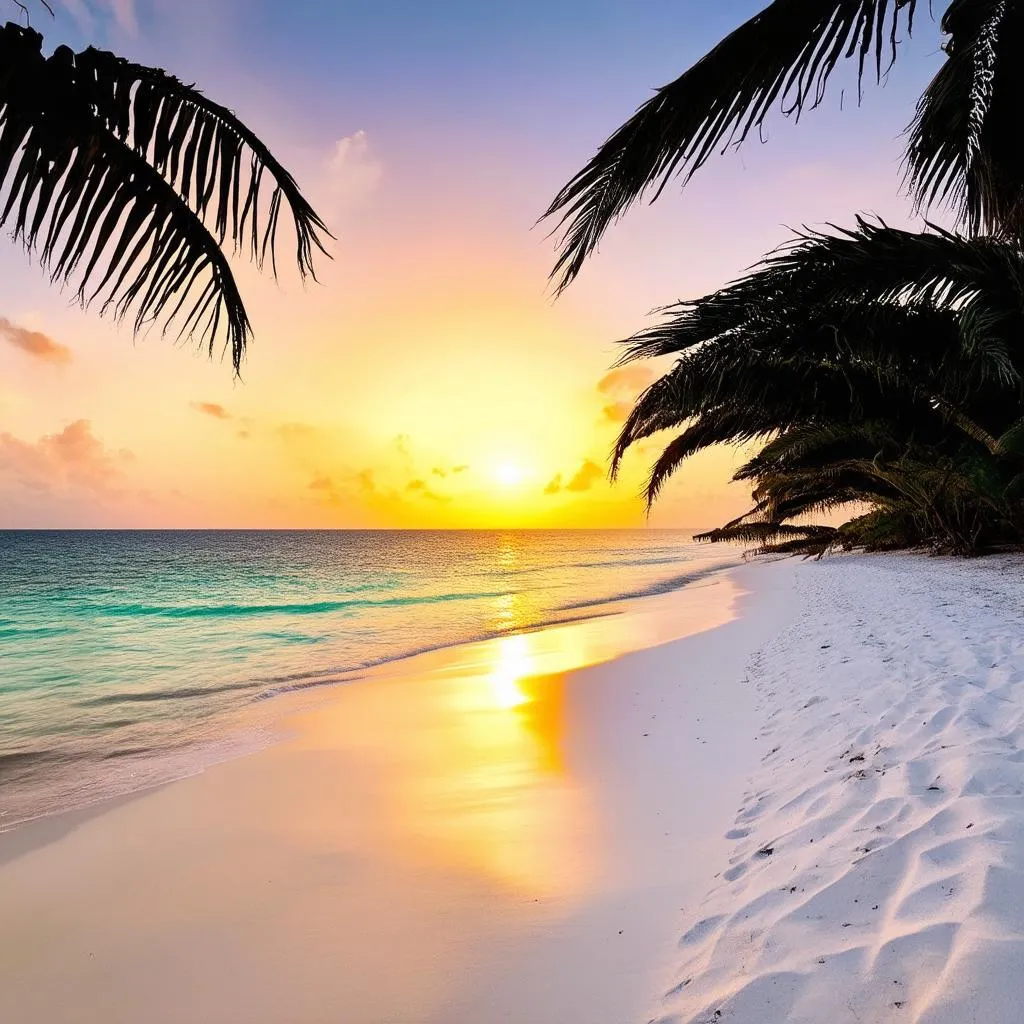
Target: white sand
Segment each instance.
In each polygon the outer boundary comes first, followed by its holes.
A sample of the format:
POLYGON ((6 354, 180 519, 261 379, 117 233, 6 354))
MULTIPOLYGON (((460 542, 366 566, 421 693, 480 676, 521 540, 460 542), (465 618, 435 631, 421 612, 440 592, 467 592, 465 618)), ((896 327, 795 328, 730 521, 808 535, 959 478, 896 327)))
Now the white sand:
POLYGON ((205 1024, 493 1024, 618 1024, 642 1018, 686 909, 698 905, 733 845, 723 837, 756 763, 757 701, 742 672, 753 651, 777 632, 789 614, 766 586, 755 599, 741 599, 743 618, 723 625, 740 594, 728 579, 637 605, 634 613, 422 657, 364 682, 300 698, 307 709, 288 720, 294 739, 135 798, 30 823, 0 837, 0 1020, 5 1024, 154 1024, 201 1021, 205 1024), (698 630, 698 635, 576 671, 563 670, 698 630))
POLYGON ((765 725, 758 743, 760 764, 729 833, 734 848, 715 888, 688 921, 671 990, 651 1015, 663 1021, 726 1024, 899 1022, 1012 1024, 1024 1018, 1024 563, 1016 557, 965 562, 906 556, 847 556, 818 562, 784 563, 742 570, 747 580, 791 587, 798 617, 756 656, 750 668, 765 725))

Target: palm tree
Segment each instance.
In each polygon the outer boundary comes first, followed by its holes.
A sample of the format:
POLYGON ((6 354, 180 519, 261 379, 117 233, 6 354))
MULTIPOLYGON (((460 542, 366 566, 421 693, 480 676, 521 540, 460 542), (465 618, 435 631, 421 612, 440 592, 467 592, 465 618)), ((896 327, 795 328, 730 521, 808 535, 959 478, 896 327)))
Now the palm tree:
POLYGON ((91 47, 77 54, 64 45, 45 58, 40 33, 9 22, 0 31, 0 222, 12 225, 14 237, 35 253, 57 283, 74 281, 78 298, 118 317, 133 314, 136 331, 157 320, 185 335, 199 335, 211 352, 222 339, 237 373, 252 329, 224 248, 228 241, 262 267, 268 255, 275 274, 277 233, 283 203, 292 215, 299 274, 312 276, 314 251, 323 252, 327 230, 292 178, 260 139, 230 111, 162 70, 146 67, 91 47))
POLYGON ((1015 242, 967 238, 936 230, 916 234, 861 220, 853 230, 831 234, 806 233, 770 256, 749 275, 710 296, 666 308, 661 322, 629 340, 623 360, 674 355, 676 364, 642 395, 623 427, 613 454, 613 476, 630 445, 664 430, 680 430, 655 463, 645 490, 649 505, 681 462, 704 448, 723 443, 764 445, 736 476, 754 483, 754 508, 710 537, 815 548, 835 543, 920 544, 965 554, 1024 534, 1024 353, 1018 341, 1024 331, 1024 256, 1015 242), (870 513, 836 532, 803 526, 806 515, 853 505, 870 506, 870 513))
MULTIPOLYGON (((660 90, 602 145, 594 157, 558 194, 544 216, 558 218, 562 233, 561 250, 553 273, 561 290, 576 277, 608 226, 651 189, 655 199, 676 176, 685 184, 715 152, 740 144, 761 126, 776 106, 795 118, 820 104, 838 66, 853 60, 859 89, 868 78, 880 82, 912 29, 918 0, 776 0, 736 30, 681 76, 660 90)), ((1024 97, 1024 3, 1019 0, 948 0, 940 25, 946 59, 919 102, 906 147, 906 174, 909 190, 920 209, 947 202, 965 230, 1024 240, 1024 150, 1018 123, 1024 97)))

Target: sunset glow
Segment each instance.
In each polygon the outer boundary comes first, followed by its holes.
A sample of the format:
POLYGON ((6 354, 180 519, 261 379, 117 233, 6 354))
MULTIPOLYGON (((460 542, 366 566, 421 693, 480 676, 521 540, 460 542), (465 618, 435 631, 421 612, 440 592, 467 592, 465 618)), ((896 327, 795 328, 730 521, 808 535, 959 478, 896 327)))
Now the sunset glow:
POLYGON ((526 477, 526 473, 521 467, 514 463, 508 462, 502 462, 495 466, 493 472, 494 479, 503 487, 508 488, 513 488, 521 485, 524 481, 526 477))
MULTIPOLYGON (((284 263, 279 284, 242 261, 235 264, 255 333, 237 381, 228 362, 150 330, 134 342, 131 329, 79 308, 12 244, 0 246, 6 305, 0 312, 0 527, 638 527, 648 522, 639 493, 658 440, 629 454, 616 486, 607 481, 608 453, 634 398, 652 381, 656 367, 609 368, 619 353, 614 342, 649 323, 649 310, 676 296, 694 296, 729 279, 789 234, 781 225, 834 220, 840 191, 843 210, 873 209, 895 225, 907 218, 888 181, 900 131, 897 81, 865 99, 873 143, 859 136, 860 111, 810 118, 781 145, 748 147, 695 178, 684 200, 667 193, 654 211, 632 211, 570 290, 555 300, 548 284, 554 245, 534 224, 556 190, 649 87, 666 80, 739 15, 726 4, 693 31, 691 10, 665 8, 657 34, 627 4, 605 12, 594 27, 620 54, 612 82, 581 47, 567 64, 565 45, 575 31, 541 5, 505 12, 488 5, 399 6, 400 16, 373 7, 317 7, 317 31, 279 5, 182 3, 147 5, 95 0, 89 20, 60 5, 46 41, 111 46, 131 59, 170 68, 249 120, 291 170, 338 240, 305 289, 284 263), (546 74, 559 90, 559 104, 536 85, 546 74)), ((727 482, 740 453, 725 449, 693 459, 671 480, 649 522, 656 526, 711 527, 746 509, 748 493, 727 482)))

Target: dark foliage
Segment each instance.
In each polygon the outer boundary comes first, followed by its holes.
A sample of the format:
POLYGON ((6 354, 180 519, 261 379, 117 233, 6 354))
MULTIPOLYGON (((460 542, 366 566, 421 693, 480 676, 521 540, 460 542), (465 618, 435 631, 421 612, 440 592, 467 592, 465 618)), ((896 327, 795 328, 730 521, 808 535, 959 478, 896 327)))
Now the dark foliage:
POLYGON ((707 297, 666 308, 661 323, 629 340, 624 360, 676 354, 676 364, 638 399, 613 452, 613 474, 631 444, 665 430, 679 430, 653 466, 645 494, 651 504, 670 475, 686 458, 713 444, 759 442, 760 450, 735 475, 753 485, 754 507, 743 517, 708 535, 709 539, 754 542, 759 550, 820 552, 835 547, 919 547, 966 554, 1019 541, 1024 532, 1024 259, 1014 245, 989 239, 967 240, 939 230, 916 234, 862 221, 851 232, 805 235, 769 257, 752 274, 707 297), (852 506, 867 510, 838 529, 805 526, 808 516, 852 506))
POLYGON ((252 329, 223 247, 229 241, 261 265, 269 254, 273 264, 282 205, 287 205, 293 221, 298 269, 303 276, 313 273, 313 250, 323 251, 326 228, 289 175, 260 140, 233 113, 172 76, 92 48, 76 54, 64 46, 45 58, 40 33, 8 23, 0 32, 0 224, 10 224, 17 239, 38 256, 57 282, 74 281, 78 298, 121 317, 132 313, 137 330, 157 320, 185 335, 202 337, 211 351, 222 340, 238 370, 252 329))
MULTIPOLYGON (((774 110, 796 117, 820 104, 836 70, 847 59, 855 62, 858 82, 881 80, 915 25, 916 0, 776 0, 724 40, 676 80, 662 88, 601 146, 593 158, 558 194, 544 216, 557 219, 562 245, 553 273, 560 290, 574 279, 610 224, 650 190, 655 199, 674 177, 684 184, 714 154, 744 141, 774 110)), ((1024 62, 1017 59, 1024 51, 1024 0, 946 0, 940 23, 946 60, 921 99, 908 134, 905 169, 908 189, 922 210, 937 204, 949 206, 967 231, 1024 241, 1024 147, 1018 121, 1024 102, 1024 62)))

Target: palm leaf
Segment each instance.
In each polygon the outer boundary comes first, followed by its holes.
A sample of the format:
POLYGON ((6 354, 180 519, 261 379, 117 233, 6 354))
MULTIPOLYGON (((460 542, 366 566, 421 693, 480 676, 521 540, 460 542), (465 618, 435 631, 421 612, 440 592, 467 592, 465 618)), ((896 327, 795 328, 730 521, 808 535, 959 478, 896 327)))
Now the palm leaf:
POLYGON ((672 177, 681 175, 684 183, 719 149, 742 142, 761 125, 775 105, 798 117, 804 109, 820 104, 833 71, 843 58, 856 57, 860 83, 870 60, 876 80, 881 78, 884 65, 895 59, 901 24, 911 30, 917 0, 777 0, 739 28, 675 81, 662 88, 604 143, 592 160, 559 192, 544 216, 558 218, 562 233, 561 250, 552 274, 560 291, 575 278, 609 226, 651 187, 656 187, 655 199, 672 177))
POLYGON ((835 544, 839 531, 831 527, 819 526, 797 526, 774 522, 759 522, 746 524, 733 524, 695 536, 697 541, 754 543, 758 545, 752 553, 756 555, 775 554, 793 554, 820 555, 835 544))
POLYGON ((160 71, 142 68, 92 49, 76 56, 66 46, 44 59, 40 34, 9 24, 0 31, 0 224, 9 224, 29 251, 36 252, 56 282, 75 282, 77 296, 85 305, 95 301, 119 318, 133 312, 136 331, 157 320, 184 336, 200 335, 211 352, 222 338, 237 372, 252 329, 221 243, 230 235, 237 247, 245 237, 257 263, 274 251, 279 210, 286 201, 295 215, 299 271, 310 273, 312 248, 322 248, 322 225, 286 173, 249 130, 228 113, 160 71), (268 200, 261 200, 261 180, 266 172, 275 184, 268 200), (269 221, 262 232, 256 224, 259 206, 267 207, 269 221), (243 161, 250 165, 249 178, 242 174, 243 161))
POLYGON ((1000 450, 1009 454, 1017 456, 1024 455, 1024 418, 1021 418, 1011 425, 998 439, 998 445, 1000 450))
POLYGON ((971 234, 983 232, 1024 238, 1024 159, 1018 146, 1019 112, 1024 99, 1024 74, 1019 60, 1024 41, 1024 15, 1019 4, 998 0, 953 0, 942 21, 947 59, 921 98, 909 134, 906 161, 907 183, 919 209, 938 203, 949 205, 971 234))
POLYGON ((887 337, 887 346, 899 339, 890 326, 907 309, 945 311, 958 317, 960 341, 965 353, 976 357, 976 369, 1013 377, 1005 346, 1006 326, 1024 312, 1024 263, 1017 245, 993 239, 968 239, 936 228, 912 233, 858 217, 854 229, 833 228, 830 233, 806 231, 770 254, 746 276, 703 298, 664 307, 661 322, 627 340, 621 362, 675 353, 738 330, 761 331, 820 306, 850 307, 868 333, 887 337), (875 322, 868 332, 871 316, 875 322))
POLYGON ((292 214, 297 245, 296 260, 301 275, 314 275, 313 250, 326 254, 323 236, 329 236, 326 226, 301 193, 295 181, 264 144, 234 113, 164 71, 132 63, 111 53, 90 48, 74 57, 75 81, 106 128, 143 157, 151 158, 155 167, 203 217, 213 219, 215 233, 221 242, 230 237, 237 247, 244 245, 259 266, 269 252, 273 261, 280 211, 285 203, 292 214), (258 211, 265 206, 268 220, 260 229, 258 211), (268 197, 264 183, 268 177, 273 183, 268 197))

